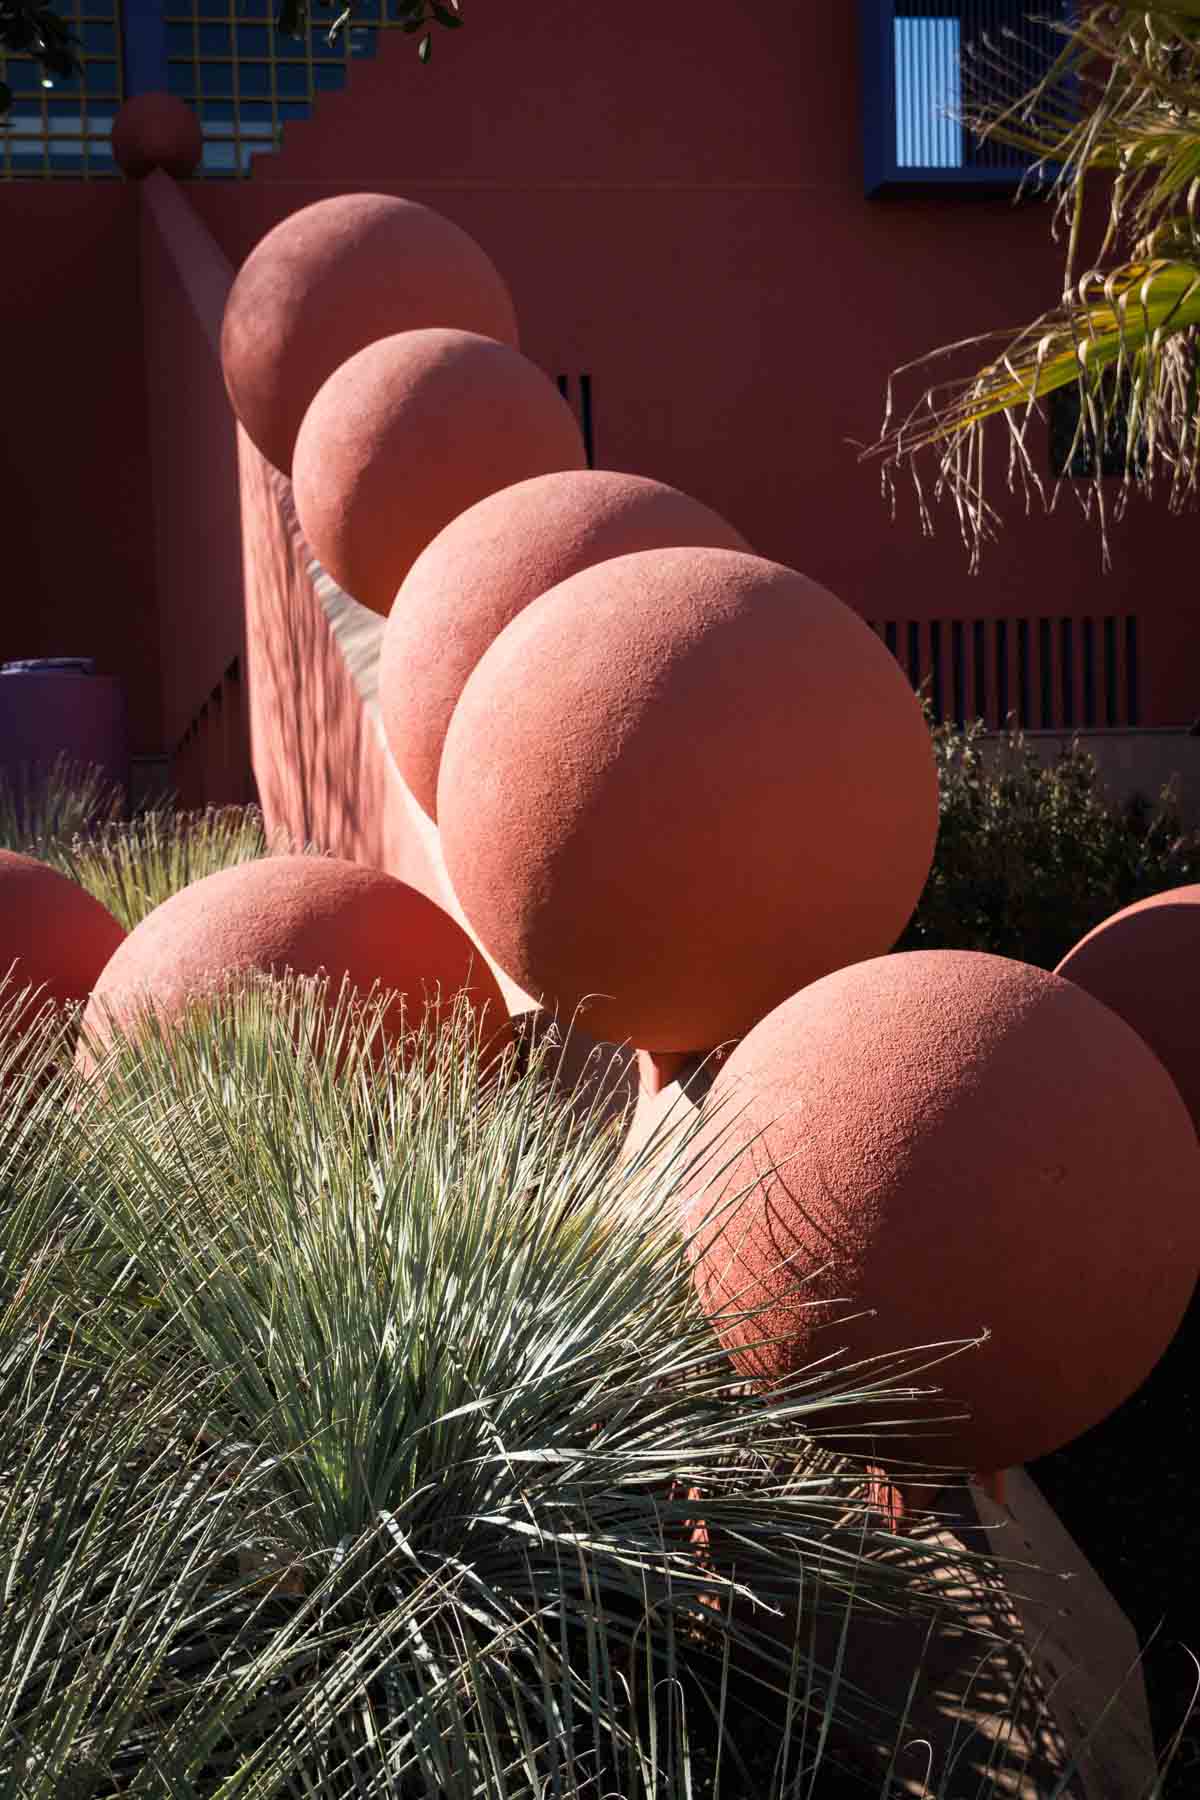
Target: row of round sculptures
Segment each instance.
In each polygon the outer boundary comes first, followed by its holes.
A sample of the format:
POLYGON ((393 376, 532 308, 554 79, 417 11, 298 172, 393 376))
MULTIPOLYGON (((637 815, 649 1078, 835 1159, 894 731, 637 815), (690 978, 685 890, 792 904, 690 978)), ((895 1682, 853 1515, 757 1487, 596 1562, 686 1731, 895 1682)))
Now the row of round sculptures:
MULTIPOLYGON (((212 876, 166 902, 122 942, 79 891, 27 908, 26 975, 53 985, 63 944, 95 943, 95 966, 78 990, 94 1032, 150 1003, 168 1013, 240 970, 290 968, 404 991, 415 1024, 424 993, 469 990, 474 1006, 510 1029, 489 961, 549 1008, 661 1059, 733 1045, 703 1104, 713 1155, 684 1204, 699 1294, 744 1376, 766 1382, 842 1348, 859 1363, 904 1347, 991 1336, 937 1373, 957 1416, 889 1433, 890 1456, 987 1471, 1046 1453, 1101 1419, 1141 1383, 1179 1326, 1200 1266, 1200 1075, 1195 1000, 1200 889, 1185 889, 1117 915, 1074 950, 1057 973, 969 952, 888 954, 917 903, 935 848, 938 791, 928 731, 895 660, 858 616, 815 582, 755 553, 702 503, 641 476, 586 469, 575 421, 551 382, 517 351, 513 303, 482 249, 445 218, 402 200, 358 194, 296 212, 258 244, 232 288, 222 341, 227 390, 245 433, 292 488, 304 533, 323 567, 361 603, 387 615, 379 687, 387 740, 398 770, 439 829, 447 871, 474 938, 423 896, 385 873, 326 858, 281 857, 212 876)), ((8 859, 0 881, 34 881, 22 859, 8 859)))

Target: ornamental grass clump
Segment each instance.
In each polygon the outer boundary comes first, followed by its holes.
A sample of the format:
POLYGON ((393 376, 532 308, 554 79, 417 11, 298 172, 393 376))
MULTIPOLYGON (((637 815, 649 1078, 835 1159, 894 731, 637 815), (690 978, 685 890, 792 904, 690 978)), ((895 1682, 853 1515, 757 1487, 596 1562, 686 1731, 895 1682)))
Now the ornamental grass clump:
POLYGON ((270 834, 257 806, 214 806, 182 812, 163 802, 126 820, 113 819, 58 844, 57 865, 100 901, 130 931, 153 909, 184 887, 228 867, 287 851, 291 846, 281 834, 270 834))
POLYGON ((832 1725, 879 1734, 887 1718, 841 1674, 848 1614, 939 1612, 955 1571, 903 1550, 857 1469, 814 1441, 847 1407, 913 1405, 912 1357, 856 1371, 830 1360, 767 1397, 738 1386, 695 1301, 676 1228, 675 1193, 692 1152, 686 1135, 623 1167, 613 1128, 554 1093, 542 1066, 482 1068, 467 1017, 408 1056, 379 1051, 379 1010, 292 980, 212 1002, 183 1025, 120 1043, 89 1083, 62 1067, 3 1170, 19 1201, 0 1214, 6 1412, 1 1634, 0 1793, 387 1796, 426 1800, 806 1792, 832 1725), (712 1540, 734 1550, 715 1567, 696 1532, 701 1515, 712 1540))
POLYGON ((30 766, 9 775, 0 769, 0 847, 40 858, 77 882, 102 903, 126 930, 132 930, 152 909, 184 887, 222 869, 294 848, 283 833, 269 832, 257 805, 228 805, 181 811, 167 798, 125 817, 124 791, 97 768, 60 756, 50 767, 30 766))
POLYGON ((124 807, 121 788, 108 779, 100 768, 60 755, 49 765, 25 764, 14 770, 0 768, 0 848, 44 858, 61 867, 58 861, 62 848, 77 837, 120 819, 124 807))

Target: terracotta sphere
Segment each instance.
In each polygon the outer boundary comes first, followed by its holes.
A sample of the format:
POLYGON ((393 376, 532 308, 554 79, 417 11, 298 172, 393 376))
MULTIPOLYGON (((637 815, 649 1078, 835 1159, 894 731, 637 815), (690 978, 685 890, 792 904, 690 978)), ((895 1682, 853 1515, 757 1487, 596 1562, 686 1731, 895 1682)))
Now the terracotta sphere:
POLYGON ((43 989, 42 997, 63 1005, 85 1001, 108 962, 127 934, 109 912, 82 887, 38 859, 0 849, 0 981, 7 977, 9 997, 26 986, 43 989))
POLYGON ((574 469, 531 478, 488 496, 453 519, 416 560, 396 598, 384 636, 379 674, 380 707, 387 741, 401 774, 425 811, 436 817, 436 790, 442 747, 454 708, 471 671, 500 632, 528 603, 580 570, 622 554, 683 545, 748 550, 740 535, 708 507, 664 484, 638 476, 608 471, 574 469))
POLYGON ((454 891, 489 953, 522 989, 568 1017, 585 1001, 581 1024, 594 1037, 659 1052, 707 1049, 740 1036, 790 993, 841 965, 889 949, 911 913, 928 873, 936 831, 937 785, 929 735, 916 699, 894 659, 861 619, 814 581, 754 556, 709 547, 631 553, 583 570, 527 606, 491 645, 467 681, 446 735, 436 802, 443 850, 454 891))
POLYGON ((177 179, 187 179, 199 165, 203 152, 203 138, 200 122, 195 110, 182 100, 165 92, 149 92, 134 96, 122 105, 115 118, 111 133, 111 143, 114 159, 125 175, 133 179, 142 179, 158 169, 177 179))
POLYGON ((181 1015, 192 1002, 234 986, 239 976, 262 974, 328 975, 334 995, 344 977, 365 994, 376 983, 405 997, 390 1010, 387 1024, 396 1031, 418 1028, 438 995, 443 1006, 464 990, 495 1044, 508 1040, 511 1026, 496 981, 482 956, 459 925, 423 894, 384 872, 342 860, 312 856, 280 856, 231 867, 193 883, 157 907, 130 933, 95 985, 83 1022, 85 1036, 102 1045, 114 1025, 129 1032, 149 1007, 166 1021, 181 1015))
POLYGON ((515 346, 518 334, 512 301, 501 276, 480 246, 448 218, 416 202, 361 192, 323 200, 291 214, 264 236, 240 269, 226 307, 222 332, 222 358, 229 400, 246 431, 266 459, 285 474, 291 471, 294 444, 305 412, 318 390, 342 363, 376 340, 410 330, 439 326, 473 331, 515 346))
POLYGON ((1056 972, 1086 990, 1125 1020, 1153 1050, 1175 1082, 1200 1131, 1200 885, 1191 885, 1154 895, 1115 914, 1088 933, 1063 959, 1056 972))
POLYGON ((767 1380, 846 1347, 848 1360, 991 1333, 990 1339, 917 1378, 970 1408, 970 1422, 913 1425, 879 1438, 891 1453, 947 1467, 989 1472, 1048 1453, 1101 1420, 1140 1385, 1173 1337, 1200 1271, 1200 1152, 1186 1109, 1160 1063, 1125 1023, 1073 984, 1026 964, 978 953, 937 951, 890 955, 837 971, 780 1006, 735 1049, 704 1102, 713 1180, 696 1179, 684 1211, 701 1299, 711 1315, 763 1307, 761 1314, 720 1328, 743 1373, 767 1380))
POLYGON ((583 467, 585 457, 579 429, 567 404, 551 381, 520 353, 489 338, 454 330, 432 329, 399 334, 370 345, 342 365, 322 387, 305 415, 295 447, 293 479, 297 516, 314 553, 334 580, 361 603, 385 615, 419 552, 463 509, 513 482, 554 470, 583 467))

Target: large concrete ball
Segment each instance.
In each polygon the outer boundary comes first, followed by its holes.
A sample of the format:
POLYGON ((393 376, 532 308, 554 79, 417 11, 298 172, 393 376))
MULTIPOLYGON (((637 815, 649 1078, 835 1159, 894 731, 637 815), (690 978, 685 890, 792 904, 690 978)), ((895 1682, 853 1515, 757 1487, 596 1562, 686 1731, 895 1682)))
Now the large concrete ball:
POLYGON ((195 110, 182 100, 165 92, 146 92, 127 100, 117 113, 111 130, 111 145, 114 159, 127 177, 141 180, 159 168, 176 179, 187 179, 200 163, 203 152, 203 138, 200 122, 195 110))
POLYGON ((581 1023, 592 1036, 657 1052, 706 1049, 740 1036, 791 992, 841 965, 889 949, 911 914, 929 870, 936 831, 937 785, 929 735, 917 701, 894 659, 861 619, 825 590, 794 571, 746 554, 685 547, 631 554, 583 570, 526 607, 491 645, 466 683, 447 733, 436 800, 443 850, 455 892, 490 955, 526 991, 567 1016, 586 1001, 581 1023))
POLYGON ((289 215, 260 241, 240 269, 225 309, 221 348, 226 385, 234 411, 258 449, 278 470, 289 474, 299 425, 314 395, 339 365, 375 340, 401 332, 435 326, 461 328, 516 345, 517 329, 511 297, 500 275, 482 248, 448 218, 418 203, 370 192, 325 199, 289 215))
POLYGON ((576 420, 553 382, 514 349, 485 337, 458 330, 434 329, 403 333, 372 344, 341 365, 319 390, 300 427, 293 464, 294 495, 299 522, 316 556, 336 581, 364 605, 386 615, 412 564, 428 543, 466 507, 512 483, 555 470, 581 468, 586 458, 576 420))
POLYGON ((780 1006, 737 1047, 703 1103, 711 1139, 708 1189, 698 1177, 685 1210, 700 1296, 746 1375, 768 1380, 845 1347, 849 1361, 991 1332, 989 1340, 921 1376, 970 1409, 971 1421, 887 1434, 892 1453, 984 1472, 1046 1454, 1098 1422, 1138 1387, 1168 1345, 1182 1317, 1200 1269, 1200 1151, 1185 1107, 1162 1065, 1124 1022, 1070 982, 1025 964, 978 953, 935 951, 881 957, 834 973, 780 1006))
POLYGON ((157 907, 129 934, 96 983, 83 1022, 85 1039, 103 1045, 115 1026, 128 1033, 151 1008, 165 1022, 180 1017, 193 1002, 235 987, 239 977, 261 974, 327 975, 334 995, 344 978, 364 995, 375 984, 400 995, 386 1022, 397 1031, 418 1029, 431 1005, 447 1007, 455 995, 465 991, 492 1041, 507 1040, 511 1027, 492 971, 461 927, 423 894, 384 872, 346 861, 310 856, 281 856, 232 867, 194 882, 157 907))
POLYGON ((29 986, 43 989, 42 997, 63 1005, 86 1001, 106 964, 125 938, 125 931, 103 906, 80 886, 38 859, 0 849, 0 981, 7 977, 9 995, 29 986))
POLYGON ((379 677, 380 704, 385 733, 396 764, 422 808, 435 817, 437 780, 443 742, 455 706, 470 673, 502 629, 535 598, 583 569, 622 554, 687 545, 748 550, 739 533, 705 505, 658 481, 618 472, 576 469, 535 477, 490 495, 454 519, 417 558, 393 605, 383 640, 379 677))
POLYGON ((1111 916, 1086 935, 1063 959, 1056 972, 1086 990, 1125 1020, 1155 1052, 1175 1082, 1200 1131, 1200 885, 1192 885, 1151 896, 1111 916))

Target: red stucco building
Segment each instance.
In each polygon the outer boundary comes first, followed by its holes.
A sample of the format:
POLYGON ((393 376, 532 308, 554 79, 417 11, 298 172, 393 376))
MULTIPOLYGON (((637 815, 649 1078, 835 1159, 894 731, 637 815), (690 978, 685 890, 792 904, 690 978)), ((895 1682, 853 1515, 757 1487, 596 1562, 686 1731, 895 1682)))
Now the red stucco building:
MULTIPOLYGON (((414 197, 447 213, 483 244, 513 288, 525 350, 580 407, 596 463, 664 478, 718 509, 763 554, 815 576, 878 625, 914 678, 930 680, 942 711, 999 721, 1012 710, 1030 727, 1161 733, 1200 714, 1200 627, 1193 592, 1200 524, 1136 497, 1113 539, 1113 571, 1102 575, 1097 533, 1065 491, 1050 518, 1009 507, 1010 523, 973 576, 951 510, 930 540, 904 494, 894 520, 859 449, 877 433, 889 372, 932 346, 1029 318, 1056 297, 1061 266, 1044 205, 1014 201, 1014 171, 972 156, 929 100, 946 92, 948 34, 1023 11, 1003 4, 735 5, 667 0, 625 16, 587 0, 528 6, 466 0, 463 31, 438 33, 427 65, 408 36, 364 23, 333 54, 319 31, 295 45, 275 37, 264 0, 79 3, 86 59, 82 95, 38 93, 23 74, 8 134, 0 130, 0 282, 5 410, 0 469, 4 523, 0 658, 83 653, 123 681, 142 780, 163 764, 192 799, 246 795, 247 567, 269 586, 285 580, 246 539, 245 487, 213 342, 228 275, 271 224, 318 197, 364 188, 414 197), (207 143, 203 168, 172 190, 122 179, 107 151, 107 132, 122 95, 167 85, 200 109, 207 143)), ((309 644, 288 614, 294 690, 315 707, 323 625, 309 644)), ((293 544, 287 579, 303 584, 303 552, 293 544)))

